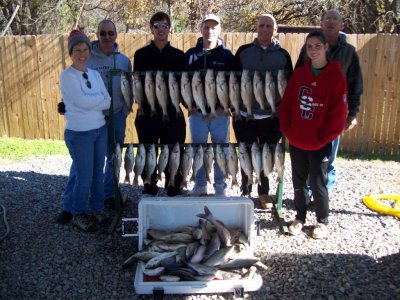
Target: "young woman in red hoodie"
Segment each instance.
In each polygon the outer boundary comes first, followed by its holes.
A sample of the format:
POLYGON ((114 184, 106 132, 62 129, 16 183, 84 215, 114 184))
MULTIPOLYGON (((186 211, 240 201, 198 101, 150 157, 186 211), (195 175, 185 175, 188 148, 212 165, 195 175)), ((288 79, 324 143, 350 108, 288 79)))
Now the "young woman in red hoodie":
POLYGON ((280 105, 279 114, 281 132, 285 135, 289 142, 294 192, 294 202, 297 214, 295 220, 289 228, 289 233, 296 235, 300 234, 306 219, 308 198, 307 178, 313 190, 317 223, 312 234, 313 238, 324 238, 328 236, 329 196, 326 186, 328 158, 331 152, 331 142, 343 131, 347 115, 347 87, 345 78, 338 63, 329 61, 327 55, 328 45, 327 40, 322 31, 313 31, 306 37, 306 49, 309 60, 305 65, 295 70, 289 81, 280 105))

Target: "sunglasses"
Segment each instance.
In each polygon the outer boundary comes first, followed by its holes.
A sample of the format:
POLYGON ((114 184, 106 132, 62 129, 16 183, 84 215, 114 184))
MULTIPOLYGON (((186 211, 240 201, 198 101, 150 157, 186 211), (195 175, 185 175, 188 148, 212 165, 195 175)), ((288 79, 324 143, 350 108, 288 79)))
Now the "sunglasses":
POLYGON ((100 31, 100 36, 104 36, 108 35, 109 36, 114 36, 115 34, 115 32, 111 31, 100 31))
POLYGON ((86 80, 86 84, 89 89, 91 89, 91 83, 88 79, 88 75, 85 71, 82 75, 85 80, 86 80))
POLYGON ((153 26, 154 29, 168 29, 169 27, 169 25, 164 23, 154 23, 153 26))

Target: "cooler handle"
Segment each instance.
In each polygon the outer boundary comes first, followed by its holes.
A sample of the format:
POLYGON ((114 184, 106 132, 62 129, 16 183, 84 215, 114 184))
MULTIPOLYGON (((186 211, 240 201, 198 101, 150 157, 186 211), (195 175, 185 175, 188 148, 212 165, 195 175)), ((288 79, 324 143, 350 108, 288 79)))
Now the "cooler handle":
POLYGON ((122 237, 137 237, 139 236, 138 231, 138 218, 122 218, 121 221, 121 233, 122 237), (132 222, 136 224, 133 225, 134 232, 132 233, 130 233, 126 227, 127 224, 132 222))

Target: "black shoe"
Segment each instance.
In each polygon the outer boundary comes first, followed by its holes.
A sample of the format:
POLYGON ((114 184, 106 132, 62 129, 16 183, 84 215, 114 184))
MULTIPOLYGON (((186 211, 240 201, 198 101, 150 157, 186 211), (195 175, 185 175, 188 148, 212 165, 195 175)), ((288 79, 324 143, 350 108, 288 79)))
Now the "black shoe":
POLYGON ((104 203, 104 207, 111 210, 115 209, 116 205, 115 204, 115 199, 114 197, 110 197, 110 198, 105 199, 104 203))
POLYGON ((177 188, 171 188, 167 189, 167 196, 172 197, 179 195, 182 195, 182 190, 177 188))
POLYGON ((69 223, 72 220, 73 216, 70 212, 66 211, 63 210, 57 217, 56 220, 57 223, 62 225, 65 224, 69 223))
POLYGON ((144 191, 143 189, 142 194, 149 194, 154 196, 157 195, 158 191, 158 186, 153 186, 149 184, 145 184, 144 187, 144 191))
POLYGON ((241 196, 244 197, 249 197, 252 190, 251 186, 252 185, 248 186, 241 187, 241 196))

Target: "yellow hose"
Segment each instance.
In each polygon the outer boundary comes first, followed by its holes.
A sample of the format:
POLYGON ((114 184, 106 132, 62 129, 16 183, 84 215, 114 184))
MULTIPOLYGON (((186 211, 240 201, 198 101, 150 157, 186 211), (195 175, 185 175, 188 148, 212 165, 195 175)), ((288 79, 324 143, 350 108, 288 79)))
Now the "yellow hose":
POLYGON ((370 209, 383 214, 390 215, 400 218, 400 195, 368 195, 363 197, 363 201, 366 206, 370 209), (378 200, 384 200, 395 201, 395 207, 390 207, 386 205, 381 204, 378 200))

